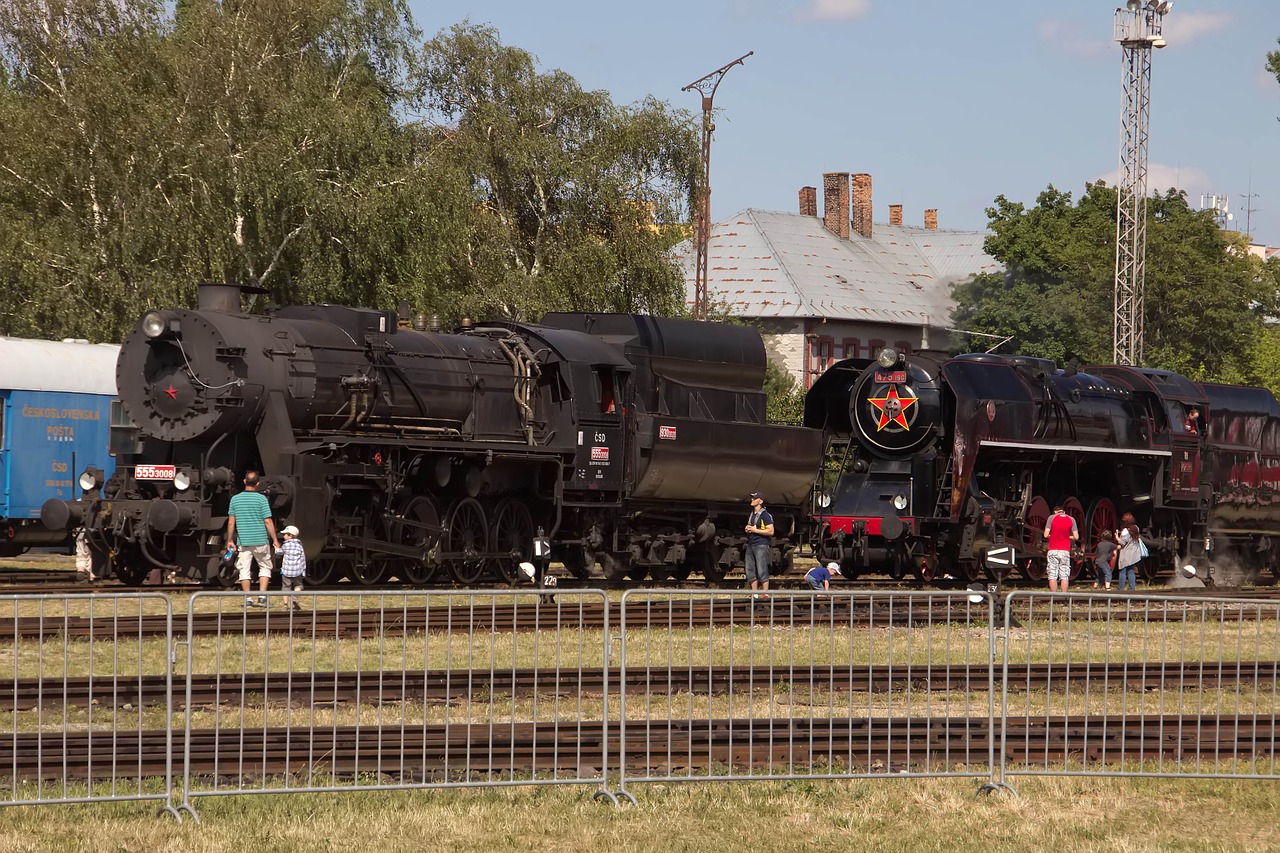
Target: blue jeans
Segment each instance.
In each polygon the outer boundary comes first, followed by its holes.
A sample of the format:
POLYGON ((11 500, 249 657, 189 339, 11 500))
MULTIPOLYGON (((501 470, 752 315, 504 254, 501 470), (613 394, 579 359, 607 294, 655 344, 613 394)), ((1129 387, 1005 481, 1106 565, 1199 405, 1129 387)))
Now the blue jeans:
POLYGON ((1119 575, 1119 589, 1123 590, 1127 588, 1136 591, 1136 563, 1120 568, 1119 575))
POLYGON ((767 582, 769 578, 769 544, 767 541, 759 544, 748 543, 746 547, 745 562, 745 573, 747 582, 756 581, 767 582))
POLYGON ((1099 564, 1095 563, 1095 577, 1097 582, 1109 585, 1112 580, 1112 568, 1109 562, 1105 564, 1099 564))

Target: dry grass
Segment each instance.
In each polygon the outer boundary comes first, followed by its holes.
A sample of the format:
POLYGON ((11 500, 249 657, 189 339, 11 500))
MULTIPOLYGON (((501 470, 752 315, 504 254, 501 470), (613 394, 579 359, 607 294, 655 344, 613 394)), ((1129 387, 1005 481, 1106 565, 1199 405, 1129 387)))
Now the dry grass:
POLYGON ((932 851, 990 853, 1051 849, 1057 853, 1105 850, 1142 852, 1173 850, 1238 851, 1274 849, 1280 787, 1268 783, 1105 779, 1018 779, 1020 797, 975 797, 973 782, 944 780, 638 785, 633 789, 641 805, 616 809, 592 802, 587 788, 515 788, 483 791, 375 793, 218 798, 197 802, 204 825, 156 818, 147 804, 0 809, 0 850, 29 852, 186 851, 190 853, 408 851, 546 850, 591 853, 694 851, 738 853, 743 850, 825 850, 932 851))

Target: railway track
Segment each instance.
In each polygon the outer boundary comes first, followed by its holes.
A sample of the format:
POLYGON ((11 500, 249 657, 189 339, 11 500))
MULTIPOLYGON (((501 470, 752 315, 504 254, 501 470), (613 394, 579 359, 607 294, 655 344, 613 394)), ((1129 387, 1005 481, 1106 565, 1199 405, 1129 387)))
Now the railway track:
MULTIPOLYGON (((172 702, 174 707, 240 706, 249 695, 267 704, 306 706, 318 703, 377 703, 410 700, 447 700, 479 695, 603 695, 606 691, 604 670, 598 668, 544 669, 484 670, 297 672, 200 674, 173 677, 172 702)), ((625 673, 626 688, 649 694, 691 693, 708 694, 762 690, 781 683, 833 692, 881 692, 911 688, 935 691, 985 691, 989 669, 983 664, 964 665, 790 666, 721 666, 629 667, 625 673)), ((1271 659, 1238 662, 1172 663, 1009 664, 1009 686, 1014 691, 1050 688, 1088 682, 1104 689, 1150 690, 1184 689, 1188 684, 1211 688, 1223 683, 1274 682, 1280 677, 1280 662, 1271 659)), ((0 681, 0 710, 17 711, 59 706, 86 707, 156 706, 171 701, 164 675, 122 678, 17 679, 0 681)), ((616 670, 607 691, 616 694, 620 687, 616 670)))
MULTIPOLYGON (((1184 762, 1274 754, 1280 735, 1280 718, 1271 715, 1198 717, 1166 716, 1106 717, 1061 716, 1008 720, 1005 729, 988 718, 716 719, 689 721, 626 721, 625 730, 596 721, 413 726, 237 729, 201 729, 172 732, 174 755, 190 754, 190 773, 232 789, 244 781, 258 788, 266 776, 300 778, 296 784, 331 784, 371 774, 404 781, 501 779, 552 773, 573 778, 597 773, 621 754, 627 776, 697 775, 727 766, 738 772, 788 772, 815 765, 857 772, 892 772, 958 765, 987 766, 991 749, 999 755, 1003 733, 1005 758, 1014 766, 1037 767, 1086 756, 1090 761, 1153 760, 1184 762)), ((161 776, 167 771, 166 731, 20 733, 0 741, 0 772, 16 781, 57 781, 161 776)))
MULTIPOLYGON (((190 622, 190 636, 283 633, 304 637, 369 637, 417 632, 482 633, 575 629, 598 630, 604 627, 606 608, 601 602, 569 597, 543 603, 532 597, 518 604, 495 599, 473 605, 372 607, 341 609, 314 608, 301 611, 242 609, 235 598, 223 599, 224 610, 196 613, 190 622)), ((766 606, 753 606, 750 598, 740 596, 709 600, 673 598, 636 599, 627 608, 628 628, 638 630, 768 626, 794 628, 835 625, 917 627, 985 622, 985 609, 961 601, 925 602, 908 600, 838 603, 824 610, 819 599, 774 597, 766 606)), ((164 615, 110 615, 80 616, 64 613, 0 619, 0 640, 69 638, 101 639, 157 637, 167 635, 167 621, 164 615)), ((1175 603, 1167 608, 1138 601, 1131 607, 1105 602, 1096 610, 1078 601, 1037 607, 1033 615, 1052 614, 1055 618, 1174 623, 1228 611, 1216 604, 1175 603)), ((187 632, 187 617, 180 613, 174 615, 174 631, 187 632)), ((612 627, 618 627, 619 617, 615 612, 612 627)))

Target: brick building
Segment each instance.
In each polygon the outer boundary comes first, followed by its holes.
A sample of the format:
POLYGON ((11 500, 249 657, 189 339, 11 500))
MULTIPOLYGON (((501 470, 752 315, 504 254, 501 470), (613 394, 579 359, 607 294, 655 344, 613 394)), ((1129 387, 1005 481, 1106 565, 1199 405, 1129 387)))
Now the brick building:
MULTIPOLYGON (((818 189, 804 186, 800 191, 798 214, 748 209, 712 226, 708 258, 710 303, 734 314, 759 320, 771 357, 807 386, 836 360, 857 355, 870 356, 887 343, 909 352, 945 353, 950 346, 951 285, 978 273, 1000 270, 999 264, 982 250, 986 232, 938 229, 937 209, 924 210, 923 227, 903 225, 903 205, 889 205, 889 223, 872 223, 872 176, 839 172, 824 175, 822 216, 818 216, 818 189)), ((685 272, 688 302, 693 305, 696 261, 694 244, 688 240, 675 248, 685 272)))

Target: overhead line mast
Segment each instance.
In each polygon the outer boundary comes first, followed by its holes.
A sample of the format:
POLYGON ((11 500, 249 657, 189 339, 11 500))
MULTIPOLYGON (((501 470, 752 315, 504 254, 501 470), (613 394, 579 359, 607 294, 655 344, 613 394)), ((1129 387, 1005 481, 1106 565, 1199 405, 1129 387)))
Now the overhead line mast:
POLYGON ((1122 45, 1124 107, 1122 121, 1118 191, 1113 329, 1113 355, 1116 365, 1138 365, 1143 359, 1145 262, 1147 226, 1146 214, 1148 165, 1148 124, 1150 101, 1151 49, 1167 45, 1162 33, 1163 19, 1173 5, 1171 0, 1128 0, 1125 7, 1115 11, 1114 39, 1122 45))
POLYGON ((695 218, 696 267, 695 274, 695 293, 693 313, 696 319, 706 319, 709 312, 708 297, 708 280, 709 276, 708 257, 710 226, 710 159, 712 134, 715 128, 712 118, 713 98, 721 80, 728 70, 741 63, 755 52, 751 51, 684 87, 681 91, 697 90, 701 93, 703 114, 702 131, 702 160, 704 168, 703 182, 695 218))

